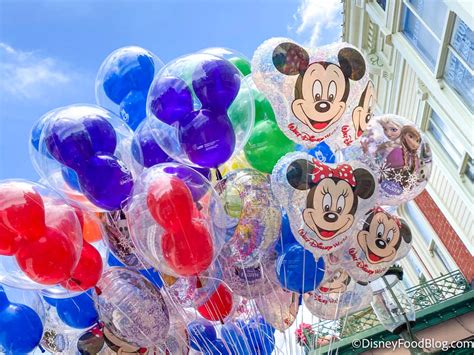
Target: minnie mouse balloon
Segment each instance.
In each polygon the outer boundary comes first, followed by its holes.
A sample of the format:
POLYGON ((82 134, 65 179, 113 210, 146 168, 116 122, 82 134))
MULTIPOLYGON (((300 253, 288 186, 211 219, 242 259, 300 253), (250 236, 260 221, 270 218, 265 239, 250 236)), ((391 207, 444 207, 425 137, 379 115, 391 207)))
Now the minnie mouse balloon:
POLYGON ((380 189, 379 204, 396 206, 415 198, 425 187, 431 173, 432 157, 430 146, 418 128, 411 121, 399 116, 389 114, 376 117, 368 124, 367 129, 360 139, 360 143, 344 150, 344 157, 349 160, 356 159, 366 164, 376 173, 380 189))
POLYGON ((412 238, 410 229, 404 220, 383 210, 382 208, 375 208, 368 213, 360 228, 343 248, 336 252, 341 264, 352 278, 358 282, 370 282, 384 275, 391 265, 402 258, 407 255, 411 248, 412 238))
POLYGON ((272 185, 273 191, 288 214, 292 231, 297 241, 317 257, 334 251, 340 248, 350 235, 355 224, 374 203, 376 196, 377 183, 371 172, 362 164, 358 162, 349 162, 338 165, 327 165, 315 159, 306 153, 300 152, 287 154, 277 164, 272 174, 272 185))
POLYGON ((346 43, 338 43, 315 49, 307 49, 286 38, 274 38, 264 42, 256 51, 252 61, 253 79, 257 87, 269 100, 274 108, 277 122, 283 132, 292 140, 309 148, 313 147, 324 140, 332 147, 345 147, 353 143, 372 116, 375 94, 367 72, 364 58, 356 48, 346 43))
POLYGON ((304 294, 303 299, 305 305, 312 314, 322 319, 329 319, 334 320, 359 310, 364 305, 368 305, 372 297, 371 288, 365 285, 361 285, 351 278, 348 273, 341 268, 334 271, 320 286, 317 290, 304 294))
POLYGON ((95 289, 94 300, 101 319, 110 330, 117 336, 133 345, 144 347, 152 346, 163 341, 166 337, 169 327, 169 315, 167 306, 160 292, 142 275, 132 270, 119 267, 112 267, 104 272, 102 277, 95 289))
POLYGON ((265 296, 256 299, 256 304, 257 308, 262 315, 266 322, 275 328, 283 332, 293 324, 298 313, 299 305, 299 294, 285 290, 274 284, 272 292, 265 296))

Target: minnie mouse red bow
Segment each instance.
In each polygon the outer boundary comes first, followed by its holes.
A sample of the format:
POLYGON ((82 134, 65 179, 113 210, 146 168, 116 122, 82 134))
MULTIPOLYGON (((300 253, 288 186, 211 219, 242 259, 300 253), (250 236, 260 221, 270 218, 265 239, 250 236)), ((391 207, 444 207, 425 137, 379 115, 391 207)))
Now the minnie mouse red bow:
POLYGON ((347 181, 346 182, 353 187, 357 186, 356 185, 356 181, 353 175, 353 170, 351 166, 347 164, 343 164, 339 165, 334 169, 328 166, 317 160, 313 160, 314 168, 312 174, 311 173, 313 183, 316 183, 323 179, 328 178, 336 178, 347 181))

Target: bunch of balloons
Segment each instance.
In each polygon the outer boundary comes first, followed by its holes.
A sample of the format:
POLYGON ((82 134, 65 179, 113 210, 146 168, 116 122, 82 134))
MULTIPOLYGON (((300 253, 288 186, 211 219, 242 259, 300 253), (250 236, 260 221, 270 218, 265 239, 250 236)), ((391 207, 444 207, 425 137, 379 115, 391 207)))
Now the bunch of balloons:
POLYGON ((43 115, 31 130, 30 147, 32 163, 42 180, 38 183, 19 180, 0 181, 0 351, 8 353, 28 352, 38 346, 55 353, 159 353, 187 354, 191 349, 206 354, 266 354, 291 351, 291 342, 281 335, 297 326, 299 314, 308 312, 320 319, 339 319, 369 306, 372 299, 371 283, 383 276, 389 267, 409 253, 413 241, 408 223, 395 213, 396 207, 416 197, 424 188, 431 172, 432 156, 428 143, 412 121, 395 115, 374 116, 376 92, 361 52, 345 42, 319 48, 305 48, 287 38, 272 38, 257 48, 251 62, 238 52, 224 48, 210 48, 163 63, 150 51, 137 47, 122 47, 105 58, 96 79, 96 105, 84 104, 57 108, 43 115), (8 286, 20 289, 7 293, 8 286))

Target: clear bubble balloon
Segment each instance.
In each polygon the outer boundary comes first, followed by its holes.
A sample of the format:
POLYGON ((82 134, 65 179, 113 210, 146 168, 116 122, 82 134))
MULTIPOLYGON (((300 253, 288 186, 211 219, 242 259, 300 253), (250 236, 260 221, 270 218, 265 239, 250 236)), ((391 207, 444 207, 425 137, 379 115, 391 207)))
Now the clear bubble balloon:
POLYGON ((120 48, 114 51, 103 61, 96 77, 95 90, 97 104, 112 111, 117 115, 134 131, 146 117, 146 102, 149 88, 152 82, 154 77, 163 66, 162 61, 151 52, 143 48, 134 46, 120 48))
POLYGON ((360 143, 344 150, 344 157, 349 160, 356 159, 368 165, 376 174, 380 189, 378 204, 396 206, 413 199, 423 191, 431 174, 432 162, 432 154, 430 146, 418 127, 412 122, 405 118, 395 115, 387 114, 373 118, 360 140, 360 143))
POLYGON ((140 253, 150 264, 165 273, 180 276, 190 276, 197 275, 208 269, 220 250, 221 243, 224 239, 224 212, 218 196, 206 178, 191 168, 175 163, 167 163, 158 165, 144 171, 137 181, 133 192, 133 196, 125 211, 129 226, 132 239, 140 253), (188 179, 190 174, 193 179, 188 179))
POLYGON ((197 167, 216 168, 230 159, 235 154, 241 151, 249 136, 253 123, 253 99, 246 80, 239 71, 230 61, 214 55, 203 53, 197 53, 178 58, 165 66, 155 78, 150 88, 147 104, 148 120, 156 141, 166 154, 178 162, 197 167))
POLYGON ((350 275, 341 268, 336 270, 330 275, 326 279, 317 290, 304 294, 303 299, 305 305, 312 314, 321 319, 329 319, 333 320, 343 317, 360 309, 361 305, 368 305, 372 297, 372 292, 369 286, 364 286, 359 284, 349 276, 350 275))
POLYGON ((366 123, 371 119, 375 103, 375 95, 373 85, 370 81, 365 61, 361 53, 352 45, 341 42, 317 48, 304 48, 288 38, 272 38, 261 44, 255 52, 252 61, 252 77, 257 87, 268 99, 274 109, 277 123, 286 136, 298 144, 310 148, 325 140, 334 149, 351 145, 365 128, 366 123))
POLYGON ((56 193, 43 185, 23 180, 5 180, 0 183, 0 199, 3 203, 0 207, 0 229, 2 236, 0 246, 0 282, 9 286, 30 289, 46 289, 45 292, 55 295, 68 294, 63 288, 54 286, 69 279, 79 262, 83 244, 83 240, 81 228, 75 209, 56 193))
POLYGON ((256 299, 256 304, 259 311, 267 323, 279 330, 283 332, 291 326, 294 322, 298 313, 299 301, 299 294, 286 290, 276 285, 274 285, 272 292, 265 296, 256 299))
POLYGON ((169 312, 162 295, 147 279, 140 274, 132 270, 119 267, 114 267, 105 271, 95 291, 95 303, 101 319, 105 324, 115 335, 133 345, 141 347, 148 347, 161 342, 166 338, 169 328, 169 312))
POLYGON ((339 250, 351 234, 357 223, 374 204, 377 196, 377 181, 371 171, 362 163, 355 161, 337 165, 326 164, 303 152, 286 154, 277 164, 272 174, 272 186, 273 192, 287 212, 290 222, 291 229, 298 242, 317 257, 339 250))
POLYGON ((29 145, 34 167, 44 182, 69 199, 85 204, 88 209, 98 211, 119 209, 128 197, 133 185, 132 171, 136 166, 131 157, 131 149, 132 131, 116 116, 109 111, 94 105, 70 105, 46 114, 40 121, 44 121, 37 152, 33 144, 29 145))
POLYGON ((227 264, 239 263, 242 267, 256 263, 268 248, 272 245, 279 235, 281 218, 281 211, 272 194, 269 177, 255 170, 249 169, 242 169, 228 173, 225 178, 217 182, 215 188, 221 199, 226 213, 226 241, 221 253, 227 264))
POLYGON ((227 60, 233 64, 240 72, 244 76, 248 76, 251 72, 251 67, 249 59, 245 57, 242 53, 232 49, 221 47, 210 47, 199 52, 203 53, 210 54, 227 60))

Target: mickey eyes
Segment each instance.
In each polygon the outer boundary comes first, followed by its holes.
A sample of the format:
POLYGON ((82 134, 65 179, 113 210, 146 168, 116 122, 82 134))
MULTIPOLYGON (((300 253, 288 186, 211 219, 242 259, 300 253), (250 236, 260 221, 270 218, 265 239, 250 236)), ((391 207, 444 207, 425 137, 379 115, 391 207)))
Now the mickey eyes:
POLYGON ((320 81, 318 80, 316 80, 313 84, 313 95, 316 101, 320 101, 322 96, 322 85, 320 81))
POLYGON ((332 80, 329 84, 328 91, 328 99, 330 102, 334 102, 335 97, 337 92, 337 87, 335 82, 333 81, 332 80))
POLYGON ((384 233, 385 229, 383 224, 379 224, 377 228, 376 233, 377 238, 382 238, 382 237, 384 233))
POLYGON ((323 199, 323 211, 327 212, 328 211, 329 211, 332 204, 332 198, 330 194, 329 193, 325 193, 323 199))
POLYGON ((336 208, 337 213, 339 214, 344 210, 345 204, 345 197, 344 195, 340 195, 337 201, 336 208))

